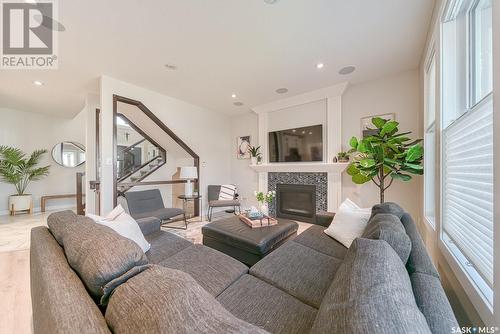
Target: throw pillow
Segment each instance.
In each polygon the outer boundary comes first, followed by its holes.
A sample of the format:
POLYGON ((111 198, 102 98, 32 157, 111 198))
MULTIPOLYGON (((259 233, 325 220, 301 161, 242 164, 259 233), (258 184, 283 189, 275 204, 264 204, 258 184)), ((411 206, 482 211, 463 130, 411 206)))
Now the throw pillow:
POLYGON ((219 200, 234 200, 234 199, 236 192, 236 186, 231 184, 226 184, 228 185, 221 185, 220 191, 219 194, 219 200))
POLYGON ((90 295, 97 301, 101 298, 104 293, 104 288, 106 284, 123 275, 136 266, 141 266, 149 263, 144 253, 136 243, 120 235, 110 228, 106 226, 96 223, 88 217, 78 216, 78 221, 67 226, 61 236, 65 254, 69 264, 77 273, 89 291, 90 295))
POLYGON ((51 233, 54 237, 60 246, 63 246, 62 238, 65 231, 70 228, 70 224, 76 223, 78 218, 78 217, 73 211, 69 210, 64 211, 56 212, 49 215, 47 219, 47 224, 51 233))
POLYGON ((128 280, 116 288, 109 301, 105 315, 106 322, 113 333, 196 333, 217 334, 221 333, 264 334, 269 333, 256 326, 239 319, 226 310, 218 301, 198 284, 189 274, 177 270, 155 265, 128 280))
POLYGON ((96 216, 98 215, 87 214, 87 216, 93 219, 96 223, 110 227, 112 229, 122 236, 123 236, 137 243, 145 253, 149 250, 151 246, 147 241, 144 236, 137 222, 128 214, 125 211, 121 205, 119 205, 111 211, 106 217, 96 216))
POLYGON ((323 231, 325 233, 339 242, 348 248, 350 247, 355 238, 360 237, 365 229, 371 213, 371 209, 365 209, 361 208, 347 198, 340 206, 337 213, 335 215, 332 222, 328 228, 323 231))
POLYGON ((412 244, 410 239, 406 232, 406 231, 400 220, 397 216, 390 214, 383 214, 379 213, 370 219, 368 225, 362 235, 363 238, 385 240, 396 252, 404 264, 407 262, 412 248, 412 244))
POLYGON ((395 252, 385 241, 357 238, 348 250, 343 262, 339 268, 334 279, 321 304, 311 331, 312 334, 327 333, 404 333, 427 334, 431 333, 425 317, 417 306, 409 277, 404 266, 395 252))

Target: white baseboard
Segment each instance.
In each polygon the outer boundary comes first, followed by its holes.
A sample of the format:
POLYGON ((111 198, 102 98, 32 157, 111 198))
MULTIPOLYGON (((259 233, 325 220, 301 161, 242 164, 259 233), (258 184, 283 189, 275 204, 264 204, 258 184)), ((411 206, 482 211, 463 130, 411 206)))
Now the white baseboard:
MULTIPOLYGON (((65 204, 67 205, 62 205, 46 206, 46 211, 50 211, 69 210, 67 209, 75 210, 76 208, 74 205, 70 204, 65 204)), ((9 210, 0 210, 0 216, 4 216, 9 215, 9 210)), ((33 211, 35 212, 33 213, 37 213, 41 212, 41 207, 34 207, 33 211)))

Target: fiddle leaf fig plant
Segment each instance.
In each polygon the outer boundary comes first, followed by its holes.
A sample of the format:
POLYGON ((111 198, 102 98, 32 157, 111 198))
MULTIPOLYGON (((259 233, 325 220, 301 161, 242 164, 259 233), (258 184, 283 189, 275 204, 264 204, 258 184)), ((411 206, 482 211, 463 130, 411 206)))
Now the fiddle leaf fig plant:
POLYGON ((357 184, 363 184, 371 181, 379 187, 380 199, 380 203, 384 203, 385 191, 392 185, 394 180, 409 181, 413 178, 411 175, 422 175, 424 171, 422 166, 423 154, 423 148, 420 143, 421 139, 413 140, 407 136, 412 132, 399 133, 399 123, 393 120, 388 120, 378 117, 374 117, 371 122, 376 128, 377 134, 360 139, 352 137, 349 143, 352 149, 349 151, 351 158, 351 162, 346 171, 352 177, 352 181, 357 184))

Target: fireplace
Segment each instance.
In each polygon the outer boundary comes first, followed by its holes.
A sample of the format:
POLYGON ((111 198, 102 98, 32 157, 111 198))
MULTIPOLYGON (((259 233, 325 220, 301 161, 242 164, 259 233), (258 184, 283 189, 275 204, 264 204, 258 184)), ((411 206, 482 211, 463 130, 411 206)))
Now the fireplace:
POLYGON ((279 217, 311 223, 315 221, 316 211, 316 185, 290 184, 277 184, 276 189, 276 216, 279 217))

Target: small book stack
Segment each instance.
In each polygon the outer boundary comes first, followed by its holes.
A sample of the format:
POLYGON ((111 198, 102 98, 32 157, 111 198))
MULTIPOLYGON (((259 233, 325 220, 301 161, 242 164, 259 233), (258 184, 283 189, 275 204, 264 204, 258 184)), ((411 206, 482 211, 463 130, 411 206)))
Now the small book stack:
POLYGON ((247 215, 241 214, 240 213, 239 218, 240 220, 247 225, 252 228, 258 228, 271 226, 279 224, 277 220, 268 216, 263 216, 262 218, 256 219, 251 219, 246 216, 247 215))

